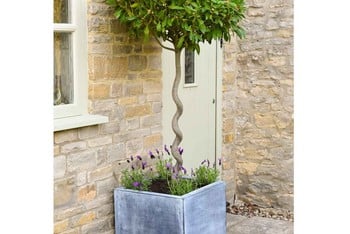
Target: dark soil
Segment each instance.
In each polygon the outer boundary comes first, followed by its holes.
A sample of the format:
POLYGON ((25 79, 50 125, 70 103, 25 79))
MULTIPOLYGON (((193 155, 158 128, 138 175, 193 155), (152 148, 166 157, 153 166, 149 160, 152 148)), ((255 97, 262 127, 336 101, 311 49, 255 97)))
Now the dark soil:
POLYGON ((156 179, 154 180, 153 180, 150 186, 150 191, 153 192, 168 194, 170 194, 170 190, 169 189, 167 180, 161 179, 156 179))

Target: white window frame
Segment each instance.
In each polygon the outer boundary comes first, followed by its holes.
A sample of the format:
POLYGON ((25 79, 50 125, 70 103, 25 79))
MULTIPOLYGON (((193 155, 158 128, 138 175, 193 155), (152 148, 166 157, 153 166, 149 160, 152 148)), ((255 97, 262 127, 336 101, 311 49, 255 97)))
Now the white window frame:
POLYGON ((73 81, 74 89, 74 103, 54 106, 54 130, 57 131, 108 122, 108 118, 104 116, 92 115, 88 115, 88 65, 87 24, 87 11, 86 0, 71 0, 70 2, 71 23, 53 23, 53 32, 71 32, 72 48, 73 71, 74 83, 73 81))

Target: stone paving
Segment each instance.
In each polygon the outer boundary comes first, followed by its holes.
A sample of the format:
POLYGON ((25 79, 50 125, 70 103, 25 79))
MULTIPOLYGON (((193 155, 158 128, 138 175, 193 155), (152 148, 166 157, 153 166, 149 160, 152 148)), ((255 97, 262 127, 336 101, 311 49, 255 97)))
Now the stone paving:
POLYGON ((294 222, 279 220, 260 217, 253 217, 249 218, 244 216, 239 215, 227 214, 227 234, 294 234, 294 222))

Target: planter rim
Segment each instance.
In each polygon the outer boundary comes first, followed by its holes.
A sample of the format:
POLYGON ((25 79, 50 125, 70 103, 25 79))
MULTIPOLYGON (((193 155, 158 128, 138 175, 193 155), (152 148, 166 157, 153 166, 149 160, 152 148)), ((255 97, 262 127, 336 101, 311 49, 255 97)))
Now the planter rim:
POLYGON ((133 193, 148 195, 157 196, 167 197, 177 199, 184 199, 188 197, 190 197, 203 192, 206 190, 211 189, 221 184, 227 184, 223 181, 219 180, 220 181, 217 181, 208 185, 202 187, 191 192, 180 196, 178 195, 174 195, 161 193, 146 191, 141 191, 129 189, 127 189, 123 187, 119 187, 115 189, 115 193, 117 191, 123 191, 133 193))

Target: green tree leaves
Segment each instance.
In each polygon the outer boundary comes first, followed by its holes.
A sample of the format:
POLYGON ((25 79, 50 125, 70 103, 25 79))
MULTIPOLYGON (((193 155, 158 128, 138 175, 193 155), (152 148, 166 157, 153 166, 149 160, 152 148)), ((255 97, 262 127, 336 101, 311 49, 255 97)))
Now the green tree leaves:
POLYGON ((243 0, 153 0, 107 0, 107 3, 115 9, 115 17, 122 23, 126 24, 130 32, 133 36, 147 40, 152 36, 158 37, 171 42, 176 50, 180 51, 184 48, 191 49, 199 52, 199 43, 207 41, 210 43, 212 40, 222 38, 227 41, 231 39, 231 33, 235 34, 242 39, 245 35, 245 31, 239 24, 244 17, 245 8, 243 0))

